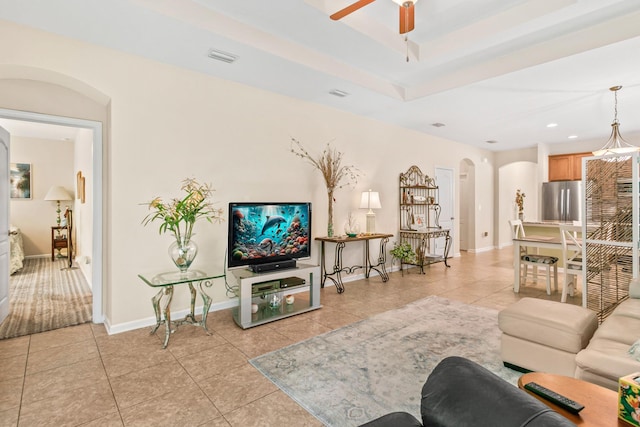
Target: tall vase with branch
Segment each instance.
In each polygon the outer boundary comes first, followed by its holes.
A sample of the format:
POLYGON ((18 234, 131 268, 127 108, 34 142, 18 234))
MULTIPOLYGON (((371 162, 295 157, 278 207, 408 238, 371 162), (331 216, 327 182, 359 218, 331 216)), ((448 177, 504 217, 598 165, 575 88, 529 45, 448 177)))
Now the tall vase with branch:
POLYGON ((301 142, 294 138, 291 138, 291 152, 295 155, 311 163, 316 169, 322 173, 327 190, 328 202, 328 221, 327 236, 332 237, 334 233, 333 220, 334 201, 335 203, 334 193, 337 188, 341 188, 345 185, 356 185, 359 174, 359 170, 352 165, 342 165, 343 154, 333 147, 328 143, 320 156, 316 158, 311 155, 303 146, 301 142))

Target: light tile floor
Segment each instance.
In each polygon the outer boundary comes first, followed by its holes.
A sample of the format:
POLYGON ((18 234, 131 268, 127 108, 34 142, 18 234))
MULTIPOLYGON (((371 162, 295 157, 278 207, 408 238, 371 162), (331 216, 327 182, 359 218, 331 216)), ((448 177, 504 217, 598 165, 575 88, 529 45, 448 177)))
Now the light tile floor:
MULTIPOLYGON (((146 328, 109 336, 102 325, 86 324, 33 335, 0 341, 0 426, 235 426, 322 426, 319 422, 251 366, 247 361, 254 357, 431 295, 436 295, 499 310, 525 296, 556 300, 560 300, 560 290, 547 297, 544 281, 526 285, 517 295, 513 291, 512 248, 476 254, 466 254, 449 261, 451 269, 440 263, 427 267, 424 275, 414 270, 390 273, 390 282, 384 283, 377 277, 345 283, 346 292, 338 295, 332 285, 321 290, 321 309, 246 330, 236 327, 229 310, 213 312, 208 319, 209 337, 199 328, 183 326, 173 335, 166 350, 161 349, 162 327, 155 336, 146 328)), ((580 304, 582 295, 578 292, 568 303, 580 304)))

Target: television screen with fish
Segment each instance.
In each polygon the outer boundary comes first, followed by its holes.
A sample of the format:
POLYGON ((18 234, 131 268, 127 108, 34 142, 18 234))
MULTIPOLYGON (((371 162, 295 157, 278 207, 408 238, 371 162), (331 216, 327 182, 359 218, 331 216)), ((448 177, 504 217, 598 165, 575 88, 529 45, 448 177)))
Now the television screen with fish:
POLYGON ((303 258, 309 258, 311 254, 311 217, 312 211, 310 202, 253 203, 229 203, 228 240, 228 267, 231 268, 303 258))

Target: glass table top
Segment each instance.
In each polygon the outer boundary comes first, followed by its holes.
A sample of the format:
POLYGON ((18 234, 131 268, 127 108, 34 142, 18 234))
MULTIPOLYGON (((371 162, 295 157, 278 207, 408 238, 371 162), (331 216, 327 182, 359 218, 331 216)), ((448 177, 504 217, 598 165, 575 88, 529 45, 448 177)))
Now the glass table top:
POLYGON ((152 287, 159 287, 176 285, 196 281, 208 280, 225 277, 225 273, 215 272, 210 272, 194 269, 184 273, 177 270, 173 271, 157 272, 144 273, 138 274, 138 277, 144 281, 148 285, 152 287))

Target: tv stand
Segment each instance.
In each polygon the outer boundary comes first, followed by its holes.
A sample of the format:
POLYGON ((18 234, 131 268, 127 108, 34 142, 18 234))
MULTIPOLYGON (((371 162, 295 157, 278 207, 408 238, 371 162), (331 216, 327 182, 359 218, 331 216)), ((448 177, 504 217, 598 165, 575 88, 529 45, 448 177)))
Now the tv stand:
POLYGON ((320 301, 320 267, 311 265, 299 264, 294 268, 283 269, 260 273, 256 273, 247 269, 232 270, 232 273, 239 285, 239 306, 233 309, 233 316, 235 321, 241 328, 245 329, 317 309, 321 308, 320 301), (285 296, 293 296, 294 301, 288 305, 285 296), (280 304, 273 304, 274 298, 280 304), (253 305, 255 312, 251 312, 253 305))

